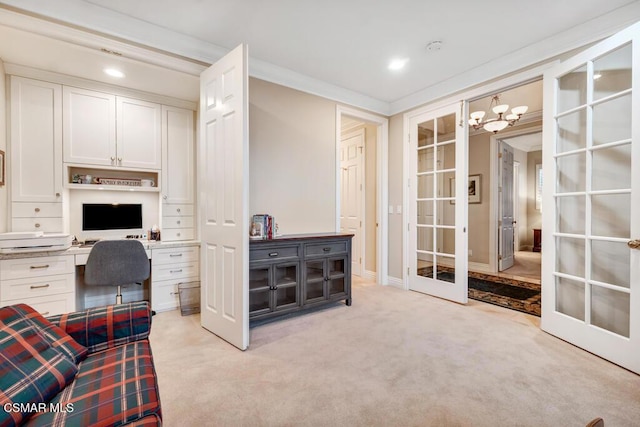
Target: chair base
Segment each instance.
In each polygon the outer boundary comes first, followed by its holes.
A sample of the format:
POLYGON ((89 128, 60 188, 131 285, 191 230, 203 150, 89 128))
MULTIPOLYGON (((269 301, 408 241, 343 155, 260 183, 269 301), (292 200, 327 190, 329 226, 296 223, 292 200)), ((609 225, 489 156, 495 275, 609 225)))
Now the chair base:
POLYGON ((118 304, 122 304, 123 300, 122 301, 121 286, 117 286, 117 291, 116 300, 115 304, 118 305, 118 304))

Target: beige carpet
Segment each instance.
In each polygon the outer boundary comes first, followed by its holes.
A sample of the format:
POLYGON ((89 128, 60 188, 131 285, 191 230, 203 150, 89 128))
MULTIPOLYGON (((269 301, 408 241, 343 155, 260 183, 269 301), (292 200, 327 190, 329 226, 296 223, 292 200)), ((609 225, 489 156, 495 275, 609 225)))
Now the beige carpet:
POLYGON ((537 317, 474 301, 464 306, 416 293, 355 280, 352 307, 341 305, 251 328, 251 349, 241 352, 200 327, 198 315, 181 317, 178 311, 159 313, 154 317, 151 338, 158 376, 165 426, 574 426, 579 427, 598 416, 603 417, 607 426, 637 426, 640 419, 640 377, 540 331, 537 317))

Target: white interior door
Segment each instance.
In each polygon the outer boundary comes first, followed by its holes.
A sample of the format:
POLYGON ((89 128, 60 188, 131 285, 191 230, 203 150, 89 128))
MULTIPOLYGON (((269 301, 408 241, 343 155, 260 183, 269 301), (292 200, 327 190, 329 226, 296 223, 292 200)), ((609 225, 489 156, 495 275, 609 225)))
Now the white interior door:
POLYGON ((245 350, 249 343, 248 287, 249 241, 248 188, 249 184, 248 163, 248 99, 247 46, 241 45, 203 72, 200 78, 200 120, 198 180, 201 232, 201 322, 202 326, 239 348, 245 350))
POLYGON ((466 152, 466 125, 460 126, 460 109, 457 104, 409 118, 408 174, 409 214, 408 228, 409 256, 409 288, 421 292, 462 303, 467 303, 467 226, 466 215, 468 203, 466 152))
POLYGON ((550 69, 544 76, 544 151, 543 216, 542 329, 565 340, 635 372, 640 374, 640 250, 634 249, 640 237, 640 123, 637 119, 640 108, 640 25, 637 24, 550 69))
POLYGON ((514 200, 513 194, 514 190, 513 186, 514 182, 514 156, 513 149, 510 145, 503 141, 499 141, 499 149, 500 157, 499 161, 500 189, 498 194, 499 200, 499 253, 499 271, 505 270, 513 266, 514 262, 514 212, 513 208, 514 200))
POLYGON ((364 154, 365 140, 365 130, 361 129, 343 136, 341 143, 341 216, 340 220, 341 232, 353 234, 352 245, 352 274, 362 276, 363 216, 364 154))

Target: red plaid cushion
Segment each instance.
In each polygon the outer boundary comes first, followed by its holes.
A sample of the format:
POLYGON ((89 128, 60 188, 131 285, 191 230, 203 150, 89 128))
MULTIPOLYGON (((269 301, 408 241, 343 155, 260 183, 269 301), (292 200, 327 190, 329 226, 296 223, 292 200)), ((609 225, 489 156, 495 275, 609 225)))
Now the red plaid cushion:
POLYGON ((51 401, 54 407, 66 407, 72 403, 73 411, 48 412, 40 413, 30 419, 26 425, 85 426, 99 427, 116 426, 142 420, 149 416, 152 421, 156 416, 157 423, 152 425, 160 425, 161 415, 156 376, 152 361, 151 349, 148 340, 143 340, 106 350, 93 354, 80 364, 78 374, 74 382, 67 387, 51 401))
POLYGON ((0 409, 0 427, 17 425, 30 416, 33 409, 26 407, 20 407, 19 404, 30 404, 47 402, 69 383, 73 381, 74 377, 78 370, 77 366, 61 352, 53 348, 42 336, 33 322, 26 318, 22 311, 12 306, 0 308, 0 409), (7 406, 12 411, 6 411, 7 406))
POLYGON ((137 302, 92 308, 85 311, 65 314, 48 318, 51 322, 58 325, 78 342, 88 348, 89 354, 138 340, 146 339, 149 335, 151 324, 151 312, 148 301, 137 302))
POLYGON ((18 304, 13 306, 15 310, 22 314, 25 319, 33 324, 38 330, 43 338, 54 348, 60 351, 71 359, 76 364, 85 359, 87 355, 87 348, 78 343, 68 334, 59 327, 53 324, 39 313, 29 306, 25 304, 18 304))

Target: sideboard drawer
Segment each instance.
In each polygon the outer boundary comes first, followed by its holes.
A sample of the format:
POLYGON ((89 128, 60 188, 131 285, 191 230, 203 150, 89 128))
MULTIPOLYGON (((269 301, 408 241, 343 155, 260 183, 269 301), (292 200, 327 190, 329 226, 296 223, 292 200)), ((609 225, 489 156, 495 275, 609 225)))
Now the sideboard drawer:
POLYGON ((305 256, 329 255, 334 254, 347 252, 347 241, 341 241, 339 242, 331 242, 315 244, 305 244, 305 256))
POLYGON ((3 300, 7 298, 8 300, 29 298, 39 296, 44 296, 70 292, 75 292, 75 276, 72 274, 67 274, 63 275, 56 275, 49 277, 46 276, 33 278, 26 278, 10 280, 3 280, 0 286, 0 294, 3 300))
POLYGON ((281 259, 294 258, 299 256, 299 245, 293 246, 279 246, 275 248, 250 248, 250 261, 257 261, 268 260, 281 259))
POLYGON ((74 255, 63 255, 61 256, 41 257, 10 259, 0 261, 0 280, 5 280, 27 278, 60 274, 73 274, 75 270, 74 255))

